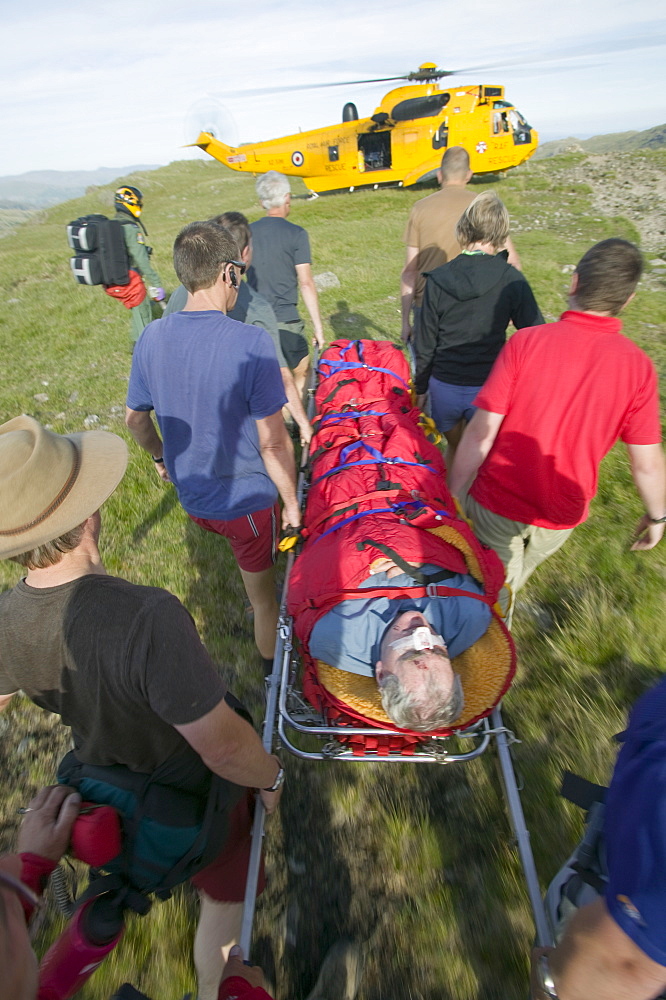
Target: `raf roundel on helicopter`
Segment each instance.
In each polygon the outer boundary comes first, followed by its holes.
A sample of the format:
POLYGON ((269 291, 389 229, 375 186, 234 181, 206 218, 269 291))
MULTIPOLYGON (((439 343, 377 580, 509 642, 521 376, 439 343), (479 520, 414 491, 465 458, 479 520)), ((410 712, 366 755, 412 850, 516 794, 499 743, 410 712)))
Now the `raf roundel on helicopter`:
POLYGON ((538 134, 506 98, 501 85, 478 85, 441 88, 437 82, 455 71, 439 70, 433 63, 425 63, 417 71, 404 76, 353 82, 376 83, 392 80, 406 80, 408 84, 389 91, 370 118, 360 118, 353 102, 344 105, 341 123, 280 138, 233 147, 225 144, 210 131, 201 132, 194 143, 230 169, 256 175, 271 170, 302 178, 306 188, 314 194, 385 185, 409 186, 433 179, 447 147, 462 146, 469 152, 471 168, 474 174, 496 173, 521 164, 533 154, 538 144, 538 134))

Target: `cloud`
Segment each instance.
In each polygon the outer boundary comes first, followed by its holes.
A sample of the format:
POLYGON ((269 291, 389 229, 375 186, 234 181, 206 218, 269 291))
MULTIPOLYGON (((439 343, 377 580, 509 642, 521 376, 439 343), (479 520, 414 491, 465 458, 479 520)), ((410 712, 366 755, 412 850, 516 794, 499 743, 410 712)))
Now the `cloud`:
POLYGON ((328 8, 300 0, 257 0, 245 8, 207 0, 188 5, 172 0, 144 0, 140 5, 123 0, 72 0, 66 5, 29 0, 4 11, 5 36, 18 42, 4 47, 0 76, 4 97, 0 120, 3 143, 0 174, 43 168, 93 168, 104 162, 162 162, 204 153, 180 150, 188 110, 208 94, 222 101, 236 120, 241 141, 278 136, 339 121, 343 102, 355 100, 362 115, 371 113, 391 84, 344 86, 316 91, 281 92, 292 86, 390 76, 415 69, 421 62, 436 61, 444 68, 471 67, 460 82, 504 83, 508 95, 541 132, 554 130, 562 120, 572 123, 566 133, 575 132, 579 120, 589 129, 644 127, 661 122, 666 41, 666 21, 655 19, 652 0, 608 4, 607 0, 561 0, 556 4, 539 0, 528 5, 522 0, 470 0, 464 5, 398 0, 339 0, 328 8), (267 88, 267 93, 254 98, 234 96, 241 90, 267 88))

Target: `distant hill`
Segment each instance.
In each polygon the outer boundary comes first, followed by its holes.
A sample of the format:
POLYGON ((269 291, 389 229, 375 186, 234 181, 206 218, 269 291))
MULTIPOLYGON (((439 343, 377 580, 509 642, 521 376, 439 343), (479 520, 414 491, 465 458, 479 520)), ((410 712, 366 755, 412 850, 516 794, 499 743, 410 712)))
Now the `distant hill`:
POLYGON ((48 207, 83 195, 88 187, 102 185, 129 175, 134 172, 158 169, 156 165, 136 165, 124 167, 101 167, 95 170, 85 171, 64 171, 48 170, 32 171, 17 175, 0 177, 0 209, 19 209, 27 211, 48 207))
POLYGON ((534 159, 541 159, 561 154, 567 152, 580 152, 597 153, 633 151, 641 149, 666 149, 666 123, 643 131, 632 131, 599 135, 584 140, 574 137, 544 143, 540 145, 534 155, 534 159))

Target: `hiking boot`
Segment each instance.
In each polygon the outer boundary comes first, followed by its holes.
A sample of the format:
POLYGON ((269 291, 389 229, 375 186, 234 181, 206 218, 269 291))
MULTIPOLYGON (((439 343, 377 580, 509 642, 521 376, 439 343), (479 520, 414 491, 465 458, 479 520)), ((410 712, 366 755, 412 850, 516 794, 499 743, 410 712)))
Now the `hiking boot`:
POLYGON ((316 984, 306 1000, 354 1000, 360 983, 363 965, 361 947, 357 943, 347 940, 340 940, 331 947, 325 957, 316 984))

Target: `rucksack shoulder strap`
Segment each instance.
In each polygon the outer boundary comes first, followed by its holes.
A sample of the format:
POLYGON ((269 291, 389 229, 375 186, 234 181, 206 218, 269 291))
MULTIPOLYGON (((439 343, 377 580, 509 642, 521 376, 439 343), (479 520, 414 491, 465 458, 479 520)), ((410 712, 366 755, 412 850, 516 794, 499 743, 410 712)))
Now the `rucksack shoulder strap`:
POLYGON ((588 812, 595 802, 605 802, 607 791, 606 787, 596 784, 569 771, 564 771, 560 791, 560 795, 569 801, 588 812))

